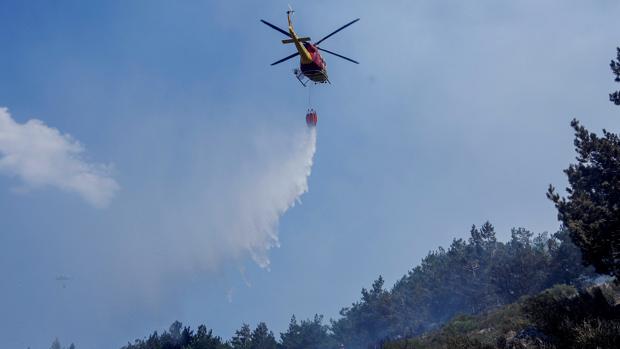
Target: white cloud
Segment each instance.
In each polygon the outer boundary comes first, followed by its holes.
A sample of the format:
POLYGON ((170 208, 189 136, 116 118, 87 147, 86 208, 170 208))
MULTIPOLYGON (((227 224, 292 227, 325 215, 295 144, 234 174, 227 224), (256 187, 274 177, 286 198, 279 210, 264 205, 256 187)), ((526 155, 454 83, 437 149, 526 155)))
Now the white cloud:
POLYGON ((19 178, 28 187, 54 186, 61 189, 79 194, 84 200, 97 207, 106 207, 119 188, 117 182, 110 176, 110 166, 86 162, 83 157, 85 149, 78 141, 54 128, 47 126, 41 120, 32 119, 23 124, 17 123, 11 116, 6 108, 0 108, 0 173, 19 178))

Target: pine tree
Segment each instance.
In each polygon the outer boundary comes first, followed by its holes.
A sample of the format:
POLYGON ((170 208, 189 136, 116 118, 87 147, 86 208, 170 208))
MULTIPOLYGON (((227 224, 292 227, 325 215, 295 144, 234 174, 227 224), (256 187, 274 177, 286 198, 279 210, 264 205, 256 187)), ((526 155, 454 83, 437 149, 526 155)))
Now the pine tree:
POLYGON ((241 328, 235 332, 235 334, 231 340, 231 344, 233 349, 252 349, 252 332, 250 326, 247 324, 243 324, 241 328))
MULTIPOLYGON (((620 48, 617 48, 617 60, 612 60, 610 64, 610 67, 613 73, 616 77, 615 78, 615 82, 620 82, 620 48)), ((620 105, 620 91, 615 91, 617 92, 612 93, 609 95, 610 101, 617 105, 620 105)))
POLYGON ((267 325, 263 322, 258 324, 251 337, 252 340, 251 349, 277 349, 277 343, 274 336, 272 332, 268 330, 267 325))
POLYGON ((303 336, 301 330, 301 328, 298 323, 294 314, 291 318, 287 331, 281 334, 281 340, 282 346, 288 349, 293 349, 302 348, 303 344, 303 336))
POLYGON ((192 343, 192 342, 194 335, 193 331, 189 327, 185 327, 181 333, 180 340, 180 344, 183 348, 184 347, 192 343))
POLYGON ((574 243, 580 248, 584 262, 593 266, 598 273, 613 275, 620 279, 620 138, 615 134, 603 130, 603 137, 598 137, 595 133, 590 133, 574 119, 571 124, 575 131, 575 144, 578 164, 572 164, 564 171, 568 177, 569 185, 567 198, 562 198, 555 191, 554 187, 550 186, 547 195, 555 204, 558 211, 558 217, 570 232, 570 236, 574 243))
POLYGON ((50 348, 51 349, 62 349, 62 348, 58 339, 57 337, 53 342, 50 348))
POLYGON ((335 348, 337 347, 333 339, 329 333, 329 327, 323 324, 323 315, 315 315, 313 319, 303 320, 299 324, 294 316, 292 317, 287 331, 281 334, 281 347, 287 349, 295 349, 318 348, 324 349, 335 348))

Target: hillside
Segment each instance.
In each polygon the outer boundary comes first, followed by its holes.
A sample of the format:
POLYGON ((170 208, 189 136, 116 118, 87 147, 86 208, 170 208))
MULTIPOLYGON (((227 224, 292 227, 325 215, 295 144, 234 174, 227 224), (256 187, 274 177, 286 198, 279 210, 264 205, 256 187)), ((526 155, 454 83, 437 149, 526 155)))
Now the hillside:
POLYGON ((182 349, 273 349, 277 348, 296 349, 319 348, 368 348, 400 338, 413 338, 430 331, 433 335, 389 345, 422 345, 421 348, 442 346, 445 340, 467 343, 474 341, 489 343, 502 336, 509 336, 510 331, 520 331, 532 322, 525 315, 519 299, 536 294, 556 284, 568 284, 565 288, 574 293, 590 285, 595 276, 592 269, 582 266, 580 252, 570 240, 566 231, 561 230, 550 236, 545 233, 535 234, 523 228, 512 229, 510 241, 504 242, 497 241, 494 227, 486 221, 480 228, 473 226, 467 240, 456 238, 447 249, 441 248, 430 252, 421 263, 406 274, 390 289, 385 289, 383 277, 379 277, 369 289, 362 289, 360 300, 340 311, 341 317, 325 324, 321 315, 300 322, 293 316, 287 330, 279 335, 279 341, 265 323, 260 323, 253 329, 245 323, 230 340, 221 339, 205 326, 201 326, 195 331, 177 321, 161 334, 155 332, 124 347, 124 349, 148 349, 159 348, 182 349), (447 327, 437 330, 451 319, 447 327))
POLYGON ((455 348, 547 348, 620 348, 620 286, 610 283, 580 291, 573 287, 565 285, 557 285, 534 296, 526 296, 516 302, 479 315, 459 315, 439 329, 415 338, 386 342, 381 348, 386 349, 432 349, 455 348))

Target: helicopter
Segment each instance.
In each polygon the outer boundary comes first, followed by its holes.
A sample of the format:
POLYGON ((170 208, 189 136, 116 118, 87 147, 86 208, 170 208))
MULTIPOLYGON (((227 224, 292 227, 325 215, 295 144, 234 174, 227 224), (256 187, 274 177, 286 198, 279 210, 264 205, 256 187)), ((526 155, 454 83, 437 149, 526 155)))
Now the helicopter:
POLYGON ((295 11, 290 6, 287 12, 288 26, 288 32, 262 19, 260 21, 275 30, 289 37, 288 39, 282 40, 282 44, 294 44, 297 50, 297 52, 275 62, 270 65, 273 66, 279 64, 300 55, 300 64, 299 69, 295 69, 294 73, 296 77, 304 87, 311 81, 316 84, 321 83, 330 83, 327 72, 327 66, 325 61, 319 51, 325 52, 353 63, 359 64, 359 62, 334 52, 318 47, 322 42, 361 19, 358 18, 346 24, 314 43, 312 43, 310 37, 299 37, 294 30, 291 17, 295 11))
POLYGON ((58 282, 61 283, 62 287, 62 288, 66 288, 66 285, 68 281, 72 280, 72 278, 68 276, 64 275, 59 275, 54 279, 58 282))

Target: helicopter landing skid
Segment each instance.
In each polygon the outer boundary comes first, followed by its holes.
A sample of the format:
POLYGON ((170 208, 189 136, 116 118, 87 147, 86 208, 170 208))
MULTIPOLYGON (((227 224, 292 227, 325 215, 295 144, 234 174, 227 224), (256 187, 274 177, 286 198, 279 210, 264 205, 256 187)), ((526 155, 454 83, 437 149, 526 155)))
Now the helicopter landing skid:
POLYGON ((300 83, 305 87, 307 86, 307 82, 311 81, 307 78, 305 76, 302 71, 298 69, 294 69, 293 71, 295 76, 300 83))
POLYGON ((307 87, 308 82, 313 82, 316 84, 323 83, 327 83, 331 84, 331 83, 327 77, 327 75, 322 71, 312 71, 306 72, 309 74, 321 79, 320 81, 313 80, 307 77, 305 73, 299 69, 294 69, 293 71, 295 76, 297 79, 302 85, 302 86, 307 87))

